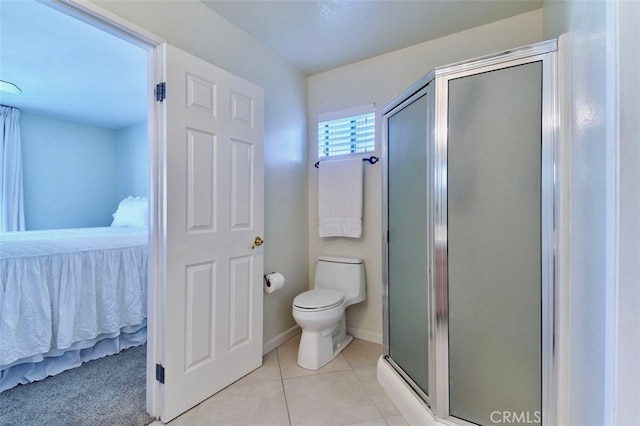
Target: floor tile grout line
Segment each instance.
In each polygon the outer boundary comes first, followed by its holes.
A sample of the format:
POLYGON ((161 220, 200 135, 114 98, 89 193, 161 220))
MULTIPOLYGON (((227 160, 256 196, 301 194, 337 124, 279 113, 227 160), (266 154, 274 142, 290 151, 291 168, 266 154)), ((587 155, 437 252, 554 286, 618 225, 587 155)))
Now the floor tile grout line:
POLYGON ((376 410, 379 416, 378 418, 385 422, 388 426, 388 423, 384 417, 381 411, 371 396, 366 390, 365 385, 363 384, 361 379, 356 372, 355 369, 350 361, 348 356, 344 354, 343 350, 343 355, 345 359, 350 367, 352 372, 360 386, 370 402, 372 403, 376 410))
POLYGON ((335 373, 351 371, 355 374, 355 372, 353 369, 349 368, 350 369, 344 369, 328 371, 310 374, 308 374, 283 378, 283 382, 285 380, 298 379, 310 377, 314 377, 335 373))
POLYGON ((292 424, 286 394, 286 389, 284 386, 284 381, 292 379, 302 379, 310 377, 316 377, 334 373, 347 372, 351 372, 358 382, 367 398, 375 409, 378 415, 377 420, 381 420, 384 424, 389 425, 389 423, 376 403, 369 393, 365 391, 365 386, 362 382, 361 378, 357 375, 353 365, 345 354, 345 351, 341 351, 340 355, 344 358, 349 368, 344 369, 308 374, 290 377, 285 378, 282 374, 282 368, 279 355, 278 354, 278 359, 283 387, 285 395, 285 401, 287 405, 287 409, 289 416, 290 425, 292 424))
POLYGON ((293 425, 292 424, 287 395, 286 389, 284 385, 284 379, 282 373, 282 368, 280 362, 280 357, 278 353, 276 347, 276 355, 280 377, 280 381, 284 397, 285 402, 285 406, 287 413, 287 415, 289 426, 293 425))
MULTIPOLYGON (((379 407, 378 406, 375 401, 372 397, 370 393, 365 391, 368 398, 374 406, 380 417, 379 417, 385 424, 389 425, 389 423, 379 407)), ((356 370, 353 365, 349 360, 349 357, 345 354, 346 348, 342 353, 345 359, 350 366, 356 378, 363 389, 365 389, 365 385, 362 381, 362 379, 356 372, 356 370)), ((359 367, 360 369, 367 368, 371 368, 369 367, 359 367)))
MULTIPOLYGON (((293 426, 291 408, 289 399, 294 397, 292 393, 287 394, 287 390, 288 386, 284 384, 284 380, 297 379, 302 380, 309 378, 325 376, 330 374, 347 373, 355 377, 369 403, 373 404, 377 416, 375 420, 383 424, 389 425, 390 421, 385 417, 383 413, 385 406, 378 406, 375 392, 369 392, 367 386, 369 386, 371 377, 369 372, 364 373, 362 377, 356 372, 361 370, 375 368, 369 361, 373 359, 369 351, 363 350, 359 347, 355 347, 351 350, 346 349, 338 355, 343 358, 344 364, 340 361, 338 369, 334 370, 319 372, 315 371, 300 375, 301 376, 284 377, 285 372, 297 371, 291 369, 298 364, 292 355, 292 348, 283 348, 281 344, 279 347, 273 349, 278 371, 278 375, 277 379, 271 374, 269 375, 273 378, 267 380, 272 381, 280 380, 280 385, 283 393, 285 406, 287 413, 287 423, 282 423, 293 426)), ((201 411, 202 402, 193 407, 195 418, 198 419, 202 415, 201 411)), ((260 383, 267 381, 263 377, 260 383)), ((252 383, 246 383, 247 386, 252 383)), ((291 386, 289 390, 291 393, 291 386)))
POLYGON ((372 403, 379 415, 379 419, 383 420, 388 426, 389 424, 382 412, 372 397, 370 393, 366 391, 365 385, 363 384, 361 379, 355 372, 355 370, 352 370, 358 382, 362 388, 365 392, 370 402, 372 403))

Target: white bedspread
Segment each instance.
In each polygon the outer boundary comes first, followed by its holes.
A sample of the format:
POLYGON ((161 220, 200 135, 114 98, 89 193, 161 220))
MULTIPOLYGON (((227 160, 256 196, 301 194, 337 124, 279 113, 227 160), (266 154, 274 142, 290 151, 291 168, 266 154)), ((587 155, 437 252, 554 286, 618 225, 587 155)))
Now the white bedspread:
POLYGON ((37 362, 48 356, 56 356, 84 341, 94 341, 104 335, 118 335, 121 330, 145 324, 147 299, 147 228, 84 228, 74 229, 4 233, 0 234, 0 370, 25 362, 37 362))

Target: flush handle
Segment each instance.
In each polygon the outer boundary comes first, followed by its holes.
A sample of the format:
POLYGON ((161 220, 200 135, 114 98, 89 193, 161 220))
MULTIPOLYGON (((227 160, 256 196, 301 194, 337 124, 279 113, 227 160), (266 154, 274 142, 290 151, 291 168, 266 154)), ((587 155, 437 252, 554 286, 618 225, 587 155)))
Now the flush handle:
POLYGON ((264 241, 261 237, 257 236, 258 237, 255 237, 252 247, 252 249, 254 249, 259 246, 261 246, 264 242, 264 241))

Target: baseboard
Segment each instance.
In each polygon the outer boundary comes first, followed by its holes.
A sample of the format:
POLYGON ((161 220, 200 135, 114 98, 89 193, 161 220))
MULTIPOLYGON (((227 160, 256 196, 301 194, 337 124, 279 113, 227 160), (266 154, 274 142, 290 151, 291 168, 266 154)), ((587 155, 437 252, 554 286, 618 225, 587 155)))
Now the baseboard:
POLYGON ((347 327, 347 333, 355 338, 375 343, 382 345, 383 341, 382 334, 372 332, 365 330, 355 328, 351 327, 347 327))
POLYGON ((275 349, 279 346, 286 342, 301 332, 300 328, 297 324, 275 337, 271 339, 263 344, 263 356, 275 349))

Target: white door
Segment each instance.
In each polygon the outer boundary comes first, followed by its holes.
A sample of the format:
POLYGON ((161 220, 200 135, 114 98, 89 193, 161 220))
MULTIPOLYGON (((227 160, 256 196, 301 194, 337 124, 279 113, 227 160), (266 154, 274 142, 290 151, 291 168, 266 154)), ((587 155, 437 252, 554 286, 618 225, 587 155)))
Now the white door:
POLYGON ((170 45, 166 45, 166 97, 164 101, 166 130, 164 167, 166 179, 165 218, 165 268, 163 364, 164 373, 162 421, 168 421, 260 366, 262 361, 263 277, 263 247, 254 244, 255 237, 263 237, 263 90, 256 86, 170 45))

